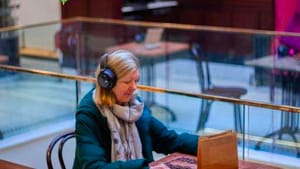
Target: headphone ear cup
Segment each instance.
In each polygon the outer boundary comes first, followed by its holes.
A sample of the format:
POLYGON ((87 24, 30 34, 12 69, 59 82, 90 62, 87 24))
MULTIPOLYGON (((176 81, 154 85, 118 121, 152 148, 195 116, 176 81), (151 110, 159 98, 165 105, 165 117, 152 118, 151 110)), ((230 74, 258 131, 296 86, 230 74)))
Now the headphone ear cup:
POLYGON ((111 70, 112 69, 106 68, 105 69, 101 71, 98 77, 98 79, 97 79, 100 86, 105 89, 111 89, 115 86, 116 82, 116 78, 115 73, 111 70))

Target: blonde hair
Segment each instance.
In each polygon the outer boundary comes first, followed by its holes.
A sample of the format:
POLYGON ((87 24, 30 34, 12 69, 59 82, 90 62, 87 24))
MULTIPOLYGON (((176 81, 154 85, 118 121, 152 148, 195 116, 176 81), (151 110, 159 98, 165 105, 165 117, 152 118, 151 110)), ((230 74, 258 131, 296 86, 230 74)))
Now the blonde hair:
MULTIPOLYGON (((130 52, 126 50, 117 50, 104 54, 100 59, 100 63, 99 63, 96 71, 95 76, 98 77, 101 71, 105 68, 109 67, 114 73, 116 77, 116 81, 121 78, 128 74, 128 73, 133 71, 139 69, 139 61, 137 57, 130 52)), ((95 103, 101 106, 108 106, 110 107, 116 103, 116 98, 111 89, 105 89, 100 86, 98 81, 97 81, 96 85, 95 98, 95 103)))

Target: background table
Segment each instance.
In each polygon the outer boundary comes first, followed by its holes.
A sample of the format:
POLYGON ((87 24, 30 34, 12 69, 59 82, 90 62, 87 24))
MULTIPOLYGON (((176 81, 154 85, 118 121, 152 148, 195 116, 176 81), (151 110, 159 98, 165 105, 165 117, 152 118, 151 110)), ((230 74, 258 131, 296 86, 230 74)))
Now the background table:
POLYGON ((295 57, 291 57, 285 56, 287 57, 283 57, 277 58, 279 57, 272 55, 268 55, 270 56, 267 56, 251 60, 246 61, 245 64, 257 67, 265 68, 270 69, 276 69, 292 71, 300 72, 300 60, 295 57))

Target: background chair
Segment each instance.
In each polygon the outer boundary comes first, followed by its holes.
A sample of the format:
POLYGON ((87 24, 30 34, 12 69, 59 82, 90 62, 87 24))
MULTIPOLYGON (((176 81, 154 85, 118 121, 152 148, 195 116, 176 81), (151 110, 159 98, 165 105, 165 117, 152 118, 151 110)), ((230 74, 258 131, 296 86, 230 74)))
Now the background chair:
POLYGON ((72 132, 65 133, 56 137, 52 140, 51 141, 47 149, 46 157, 47 165, 48 169, 53 169, 52 152, 54 148, 54 147, 58 146, 58 150, 57 155, 58 155, 59 163, 62 169, 66 169, 63 154, 63 149, 66 142, 72 138, 75 138, 75 133, 74 131, 70 131, 72 132))
MULTIPOLYGON (((204 53, 201 49, 199 44, 195 43, 192 46, 191 51, 197 63, 197 69, 199 77, 199 81, 201 92, 205 94, 221 96, 226 97, 239 98, 247 93, 247 90, 243 88, 239 87, 227 86, 215 86, 211 84, 210 74, 208 62, 207 58, 204 53)), ((213 102, 214 101, 203 99, 202 99, 201 103, 200 114, 197 127, 195 132, 202 131, 205 127, 205 125, 208 119, 209 114, 211 106, 213 102)), ((236 132, 240 132, 244 131, 241 116, 241 108, 239 104, 233 104, 234 116, 234 125, 236 132)))

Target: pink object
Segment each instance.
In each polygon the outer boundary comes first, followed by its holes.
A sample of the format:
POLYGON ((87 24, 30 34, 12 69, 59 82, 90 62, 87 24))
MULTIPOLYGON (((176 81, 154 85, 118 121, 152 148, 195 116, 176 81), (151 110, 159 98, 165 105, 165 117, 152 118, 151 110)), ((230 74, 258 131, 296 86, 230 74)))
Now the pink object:
POLYGON ((296 5, 298 0, 276 0, 275 3, 275 30, 278 31, 285 31, 287 26, 289 23, 297 8, 298 11, 299 9, 299 7, 296 8, 296 5))
MULTIPOLYGON (((288 10, 287 8, 286 14, 292 12, 293 12, 289 18, 291 18, 284 30, 284 31, 289 32, 295 32, 300 33, 300 2, 299 0, 293 3, 292 2, 296 0, 289 1, 285 1, 283 0, 286 4, 286 2, 290 2, 289 5, 281 4, 282 5, 290 8, 288 10)), ((296 51, 300 51, 300 37, 285 36, 281 36, 283 37, 280 37, 280 44, 283 44, 293 50, 291 51, 290 49, 289 53, 291 56, 295 54, 296 51)), ((279 1, 277 0, 277 1, 276 8, 280 8, 277 5, 279 5, 281 1, 279 1)), ((278 15, 280 14, 278 10, 278 14, 276 11, 276 15, 278 15)), ((287 16, 289 15, 283 15, 287 17, 284 19, 288 19, 287 16)), ((283 12, 285 11, 280 11, 283 12)))

